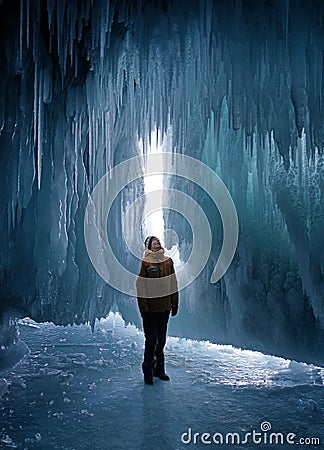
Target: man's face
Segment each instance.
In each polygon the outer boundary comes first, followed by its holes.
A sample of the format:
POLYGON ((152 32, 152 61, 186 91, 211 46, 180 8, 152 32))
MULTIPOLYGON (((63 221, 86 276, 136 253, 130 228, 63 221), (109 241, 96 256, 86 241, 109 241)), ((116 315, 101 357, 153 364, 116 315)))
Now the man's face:
POLYGON ((161 244, 158 238, 154 237, 151 244, 151 250, 153 251, 157 251, 161 249, 161 244))

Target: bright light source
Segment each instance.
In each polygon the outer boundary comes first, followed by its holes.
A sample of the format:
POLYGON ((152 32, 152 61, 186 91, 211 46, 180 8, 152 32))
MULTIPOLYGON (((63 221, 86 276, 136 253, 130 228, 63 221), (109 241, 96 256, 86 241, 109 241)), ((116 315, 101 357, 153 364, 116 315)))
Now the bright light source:
MULTIPOLYGON (((153 206, 147 204, 144 213, 145 218, 144 225, 145 235, 156 235, 161 241, 162 245, 164 245, 163 239, 164 227, 164 223, 162 205, 163 203, 162 194, 156 195, 154 208, 158 209, 150 214, 153 206)), ((144 186, 145 194, 163 189, 163 174, 144 176, 144 186)), ((155 130, 151 135, 151 144, 148 148, 148 153, 161 153, 163 150, 161 141, 157 139, 157 133, 155 130)), ((148 162, 146 168, 146 173, 163 170, 162 163, 162 157, 161 160, 161 164, 151 167, 148 162)))
MULTIPOLYGON (((153 192, 165 189, 162 158, 162 153, 166 151, 170 151, 172 131, 170 126, 166 137, 163 142, 158 137, 156 129, 151 135, 151 144, 146 146, 148 154, 161 154, 161 159, 157 158, 154 163, 152 167, 147 160, 145 169, 146 173, 161 172, 157 174, 149 175, 144 176, 144 190, 146 195, 153 192)), ((161 241, 162 246, 165 247, 164 237, 166 230, 163 215, 163 208, 167 208, 171 206, 165 204, 166 200, 162 193, 157 193, 154 197, 154 203, 147 201, 144 211, 144 220, 143 229, 145 236, 154 235, 158 237, 161 241)), ((165 254, 172 257, 176 269, 180 267, 183 264, 180 258, 178 247, 175 245, 170 249, 165 249, 165 254)), ((143 142, 140 140, 140 146, 143 146, 143 142)), ((175 231, 168 230, 169 233, 175 231)))

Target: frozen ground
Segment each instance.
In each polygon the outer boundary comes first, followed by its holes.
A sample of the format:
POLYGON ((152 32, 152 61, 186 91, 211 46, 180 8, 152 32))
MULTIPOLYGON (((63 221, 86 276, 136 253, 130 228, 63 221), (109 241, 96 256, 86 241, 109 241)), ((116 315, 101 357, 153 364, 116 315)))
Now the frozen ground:
POLYGON ((166 351, 167 371, 171 377, 170 383, 156 380, 154 386, 144 386, 140 369, 143 349, 143 334, 131 326, 125 327, 119 315, 110 314, 106 321, 97 322, 94 335, 88 326, 58 327, 51 324, 37 324, 27 318, 19 322, 21 338, 29 347, 30 353, 16 368, 0 376, 0 448, 52 450, 58 449, 71 450, 181 450, 189 448, 266 449, 298 448, 321 449, 324 444, 324 422, 323 369, 247 351, 241 351, 228 346, 220 346, 169 337, 166 351), (300 438, 318 438, 323 444, 306 440, 309 444, 301 444, 300 438), (223 438, 223 445, 216 444, 223 438), (234 437, 227 433, 238 433, 234 437))

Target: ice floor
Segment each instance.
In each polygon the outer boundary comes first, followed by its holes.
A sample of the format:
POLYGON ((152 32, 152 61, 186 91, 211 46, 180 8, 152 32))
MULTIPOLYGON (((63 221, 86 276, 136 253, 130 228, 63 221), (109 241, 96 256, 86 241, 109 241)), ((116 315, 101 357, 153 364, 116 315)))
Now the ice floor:
POLYGON ((171 378, 170 383, 156 380, 154 386, 144 386, 140 369, 143 349, 143 334, 130 325, 126 327, 119 315, 110 314, 108 319, 97 323, 93 335, 88 326, 59 327, 51 324, 37 324, 28 319, 20 320, 20 336, 30 349, 30 354, 14 369, 0 377, 0 393, 4 392, 0 401, 0 448, 52 450, 58 449, 71 450, 174 450, 211 448, 234 449, 292 449, 296 444, 298 449, 324 449, 324 399, 323 390, 324 370, 319 368, 247 351, 241 351, 228 346, 221 346, 169 337, 166 350, 167 371, 171 378))

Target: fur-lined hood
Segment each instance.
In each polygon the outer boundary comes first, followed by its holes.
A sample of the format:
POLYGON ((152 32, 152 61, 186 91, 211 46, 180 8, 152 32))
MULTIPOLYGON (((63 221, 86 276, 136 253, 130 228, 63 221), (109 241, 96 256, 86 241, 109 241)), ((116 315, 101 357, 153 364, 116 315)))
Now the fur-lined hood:
POLYGON ((164 250, 162 247, 161 249, 157 251, 153 251, 148 249, 144 252, 144 261, 145 261, 149 263, 160 263, 165 261, 170 258, 169 257, 164 255, 164 250))

